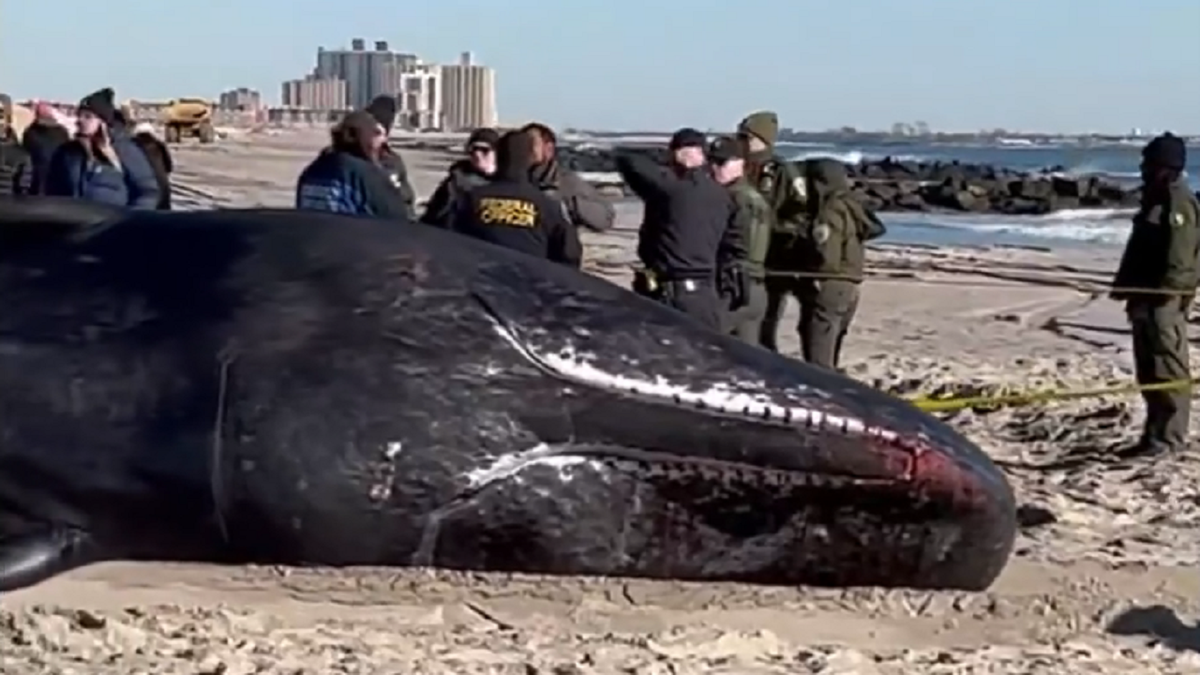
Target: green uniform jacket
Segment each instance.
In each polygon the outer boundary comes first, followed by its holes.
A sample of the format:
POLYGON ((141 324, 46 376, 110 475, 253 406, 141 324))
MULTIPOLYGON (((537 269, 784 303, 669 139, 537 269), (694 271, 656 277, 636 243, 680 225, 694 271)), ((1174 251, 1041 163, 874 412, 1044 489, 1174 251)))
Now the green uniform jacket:
POLYGON ((747 256, 744 263, 747 274, 753 278, 762 280, 765 276, 767 253, 770 245, 775 216, 766 198, 745 179, 740 179, 729 185, 736 207, 736 219, 746 246, 747 256))
POLYGON ((876 216, 858 201, 852 194, 844 166, 838 160, 818 159, 805 162, 806 189, 811 217, 811 226, 800 240, 801 260, 805 271, 851 281, 861 281, 865 272, 865 243, 884 234, 886 229, 876 216))
POLYGON ((1200 203, 1182 179, 1171 186, 1164 198, 1147 198, 1133 220, 1133 226, 1113 283, 1113 295, 1120 299, 1161 299, 1145 293, 1121 293, 1124 288, 1168 289, 1177 291, 1194 292, 1200 279, 1198 256, 1200 252, 1200 203))
POLYGON ((808 210, 806 204, 806 183, 796 166, 775 154, 779 131, 778 115, 774 111, 762 110, 746 116, 738 125, 738 134, 757 137, 767 148, 750 156, 747 161, 747 178, 765 199, 774 216, 772 240, 769 245, 767 265, 770 269, 784 271, 803 269, 799 258, 798 241, 809 229, 808 210))
POLYGON ((775 216, 775 223, 773 227, 776 233, 796 235, 803 232, 807 228, 806 183, 796 165, 777 157, 773 157, 763 165, 758 178, 758 191, 763 195, 775 216))

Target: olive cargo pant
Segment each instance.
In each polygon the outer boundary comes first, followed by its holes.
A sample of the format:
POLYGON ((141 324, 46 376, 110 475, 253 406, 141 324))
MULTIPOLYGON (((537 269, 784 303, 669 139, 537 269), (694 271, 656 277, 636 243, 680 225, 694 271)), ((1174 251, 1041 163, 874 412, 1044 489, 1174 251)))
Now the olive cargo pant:
POLYGON ((727 312, 726 322, 727 326, 726 332, 749 344, 757 345, 761 343, 760 334, 761 326, 767 310, 768 294, 764 281, 760 279, 749 279, 747 286, 747 303, 743 306, 727 312))
POLYGON ((799 329, 804 358, 808 363, 830 369, 837 369, 844 339, 857 310, 860 291, 858 283, 844 280, 826 280, 816 284, 810 284, 809 288, 801 298, 801 313, 799 329))
POLYGON ((766 304, 764 314, 760 324, 758 342, 762 346, 772 351, 778 352, 777 340, 779 324, 786 307, 788 297, 794 297, 798 300, 802 297, 805 284, 811 284, 810 280, 784 276, 767 277, 764 283, 764 287, 766 295, 766 304))
MULTIPOLYGON (((1137 383, 1146 385, 1190 379, 1189 344, 1187 333, 1187 309, 1193 299, 1189 298, 1171 298, 1161 303, 1145 300, 1130 301, 1126 306, 1130 322, 1137 383)), ((1146 408, 1145 425, 1141 442, 1171 449, 1181 449, 1186 443, 1188 434, 1192 388, 1189 383, 1182 388, 1141 392, 1146 408)))
POLYGON ((779 324, 789 295, 797 297, 800 302, 800 320, 798 326, 803 356, 807 362, 832 369, 837 369, 842 344, 857 310, 859 295, 859 284, 843 280, 828 280, 817 282, 812 279, 801 279, 785 277, 776 277, 767 279, 767 307, 760 331, 760 345, 778 352, 776 338, 779 324))

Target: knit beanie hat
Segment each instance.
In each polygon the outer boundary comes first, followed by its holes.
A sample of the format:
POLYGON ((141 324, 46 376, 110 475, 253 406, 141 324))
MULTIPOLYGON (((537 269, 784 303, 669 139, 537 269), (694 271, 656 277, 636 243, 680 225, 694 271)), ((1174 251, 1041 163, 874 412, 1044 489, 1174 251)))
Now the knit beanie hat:
POLYGON ((98 117, 108 126, 113 126, 117 119, 117 108, 114 100, 115 92, 110 88, 105 88, 85 96, 78 105, 78 110, 90 112, 98 117))
POLYGON ((777 113, 769 111, 760 111, 751 114, 744 118, 738 126, 738 132, 755 136, 768 145, 773 146, 778 139, 779 125, 777 113))
POLYGON ((1170 169, 1178 171, 1185 168, 1187 161, 1187 154, 1186 145, 1183 139, 1171 133, 1167 132, 1151 140, 1145 147, 1143 151, 1143 158, 1148 162, 1170 169))
POLYGON ((390 132, 394 124, 398 109, 396 97, 381 95, 371 101, 364 110, 368 113, 384 128, 385 132, 390 132))

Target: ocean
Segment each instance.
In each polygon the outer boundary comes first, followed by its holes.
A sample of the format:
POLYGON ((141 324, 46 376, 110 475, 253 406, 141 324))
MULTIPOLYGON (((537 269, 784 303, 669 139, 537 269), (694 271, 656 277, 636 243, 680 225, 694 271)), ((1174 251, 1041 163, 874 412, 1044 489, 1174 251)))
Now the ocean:
MULTIPOLYGON (((951 246, 1000 244, 1021 246, 1064 247, 1118 247, 1124 244, 1129 230, 1131 212, 1105 209, 1075 209, 1039 216, 1020 216, 890 213, 879 214, 889 231, 881 241, 951 246)), ((1136 186, 1141 144, 1115 144, 1087 147, 1071 145, 1036 145, 1013 142, 985 145, 943 144, 917 144, 866 146, 849 146, 832 143, 780 144, 781 153, 794 159, 813 157, 834 157, 848 163, 892 157, 898 160, 929 161, 958 161, 962 163, 995 165, 1026 171, 1034 171, 1049 167, 1062 167, 1063 173, 1075 175, 1100 175, 1136 186)), ((1200 147, 1190 153, 1188 171, 1189 181, 1194 190, 1200 190, 1200 147)))

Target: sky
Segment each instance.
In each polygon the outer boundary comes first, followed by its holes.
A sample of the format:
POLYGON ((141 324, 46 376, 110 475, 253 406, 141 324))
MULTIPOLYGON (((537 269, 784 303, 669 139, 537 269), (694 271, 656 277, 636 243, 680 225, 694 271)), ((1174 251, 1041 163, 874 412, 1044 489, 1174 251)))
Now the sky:
POLYGON ((1188 0, 572 0, 210 0, 182 3, 135 0, 136 9, 90 0, 7 3, 0 27, 0 83, 13 97, 73 101, 102 86, 114 86, 120 100, 207 96, 238 86, 252 86, 277 103, 281 81, 302 76, 313 68, 317 46, 348 47, 352 37, 388 41, 393 49, 417 54, 429 62, 452 62, 465 49, 496 70, 498 108, 503 124, 540 120, 561 128, 666 130, 684 126, 724 130, 755 109, 776 109, 784 126, 810 130, 835 128, 886 129, 896 122, 924 121, 937 130, 1005 129, 1022 131, 1127 133, 1132 127, 1200 134, 1200 2, 1188 0))

